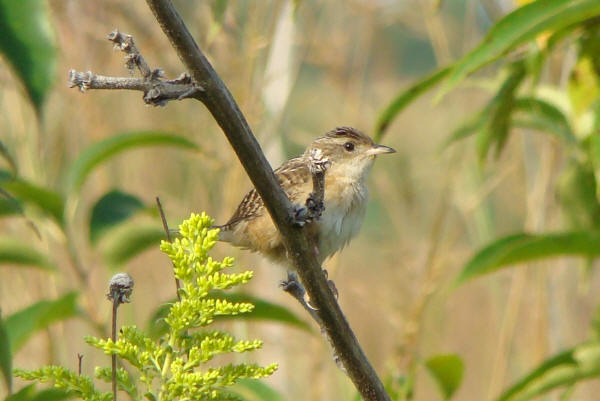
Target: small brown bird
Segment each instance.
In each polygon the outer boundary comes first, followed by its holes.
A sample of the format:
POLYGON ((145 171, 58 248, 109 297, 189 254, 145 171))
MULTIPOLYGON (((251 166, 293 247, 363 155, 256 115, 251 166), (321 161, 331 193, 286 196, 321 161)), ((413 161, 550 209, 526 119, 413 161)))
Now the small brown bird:
MULTIPOLYGON (((344 247, 359 231, 364 219, 368 197, 368 191, 365 181, 377 155, 396 152, 392 148, 374 143, 372 139, 356 129, 348 127, 339 127, 314 140, 303 154, 286 162, 274 172, 280 184, 292 203, 304 205, 312 190, 312 177, 309 169, 310 155, 317 151, 330 162, 324 179, 324 209, 320 218, 314 222, 310 232, 315 232, 315 239, 320 263, 344 247)), ((257 251, 272 260, 285 266, 290 267, 280 235, 256 190, 252 189, 243 199, 233 215, 226 224, 220 226, 220 240, 229 242, 236 246, 257 251)))

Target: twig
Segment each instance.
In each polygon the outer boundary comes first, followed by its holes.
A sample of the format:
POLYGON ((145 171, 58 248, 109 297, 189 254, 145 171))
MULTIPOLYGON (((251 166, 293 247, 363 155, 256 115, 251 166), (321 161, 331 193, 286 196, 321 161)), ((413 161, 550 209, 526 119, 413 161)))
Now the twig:
POLYGON ((84 356, 84 355, 79 353, 77 354, 78 362, 78 375, 81 375, 82 369, 82 360, 84 356))
POLYGON ((135 45, 133 38, 131 35, 121 33, 116 29, 107 36, 108 40, 114 43, 115 48, 120 50, 126 53, 126 67, 130 70, 137 68, 144 78, 149 78, 153 73, 149 66, 135 45))
MULTIPOLYGON (((107 298, 112 301, 112 327, 111 338, 114 344, 117 340, 116 330, 117 314, 118 306, 122 303, 126 303, 131 302, 129 298, 133 290, 134 282, 130 275, 125 273, 118 273, 111 278, 109 286, 109 293, 107 294, 107 298)), ((117 371, 116 362, 117 364, 116 354, 111 355, 113 401, 117 401, 117 371)))
MULTIPOLYGON (((159 197, 156 197, 156 201, 159 212, 167 239, 168 242, 172 242, 171 233, 167 223, 166 217, 164 213, 159 197)), ((176 290, 176 294, 179 302, 181 302, 180 290, 181 286, 180 281, 176 276, 175 278, 176 290)))
POLYGON ((389 397, 385 391, 382 383, 366 357, 340 308, 317 259, 314 247, 304 231, 295 224, 295 209, 280 186, 256 139, 252 133, 243 115, 229 91, 197 45, 177 12, 169 0, 146 0, 164 32, 180 57, 196 85, 190 90, 199 92, 192 97, 203 102, 222 129, 263 201, 282 237, 292 263, 298 273, 330 340, 346 371, 365 401, 390 401, 389 397))
POLYGON ((330 161, 324 157, 322 151, 319 149, 313 149, 310 154, 309 169, 311 173, 313 185, 313 190, 306 201, 306 205, 309 215, 312 219, 318 220, 325 208, 324 203, 325 173, 330 164, 330 161))
POLYGON ((90 89, 107 89, 112 90, 121 89, 142 91, 144 94, 143 99, 146 104, 157 106, 165 106, 169 100, 180 100, 191 98, 202 100, 203 89, 195 84, 189 75, 185 73, 173 80, 164 80, 164 72, 160 69, 151 69, 135 45, 132 36, 121 33, 116 29, 108 35, 108 39, 114 43, 116 48, 126 53, 125 59, 127 68, 131 71, 137 69, 143 78, 125 77, 113 77, 95 74, 91 72, 80 72, 73 70, 69 70, 69 87, 77 87, 83 92, 90 89))
POLYGON ((305 202, 305 207, 295 206, 293 218, 293 223, 298 227, 303 227, 308 223, 318 220, 325 209, 324 202, 324 181, 325 173, 330 163, 328 159, 324 158, 321 149, 313 149, 310 154, 309 164, 308 166, 311 173, 313 184, 313 191, 310 193, 305 202))

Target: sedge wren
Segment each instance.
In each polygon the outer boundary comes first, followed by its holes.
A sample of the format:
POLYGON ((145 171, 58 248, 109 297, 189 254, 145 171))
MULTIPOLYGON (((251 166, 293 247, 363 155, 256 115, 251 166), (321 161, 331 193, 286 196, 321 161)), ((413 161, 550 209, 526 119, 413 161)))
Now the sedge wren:
MULTIPOLYGON (((315 241, 318 260, 320 264, 347 244, 359 231, 364 219, 368 197, 368 190, 365 182, 369 171, 377 155, 396 152, 392 148, 374 143, 372 139, 358 130, 348 127, 339 127, 314 140, 303 154, 286 162, 274 172, 282 188, 292 203, 303 204, 312 192, 312 176, 310 170, 311 156, 316 150, 329 165, 324 175, 324 209, 319 219, 313 222, 310 229, 315 241)), ((252 189, 243 199, 235 212, 226 224, 220 226, 220 240, 229 242, 236 246, 259 252, 268 258, 287 267, 290 266, 281 237, 256 190, 252 189)))

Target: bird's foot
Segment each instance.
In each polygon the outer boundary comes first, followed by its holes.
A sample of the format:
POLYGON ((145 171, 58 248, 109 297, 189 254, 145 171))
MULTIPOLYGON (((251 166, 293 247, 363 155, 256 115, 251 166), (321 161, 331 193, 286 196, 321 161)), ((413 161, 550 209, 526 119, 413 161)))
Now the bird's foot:
POLYGON ((314 307, 308 299, 308 302, 305 298, 306 292, 304 288, 300 282, 296 273, 288 270, 286 279, 280 282, 280 286, 283 290, 291 295, 312 315, 318 308, 314 307))
POLYGON ((288 270, 286 279, 280 282, 280 287, 286 292, 290 294, 300 302, 304 302, 305 290, 300 282, 296 273, 288 270))
POLYGON ((294 205, 292 211, 292 223, 296 226, 301 228, 312 221, 310 214, 309 216, 309 211, 306 207, 298 205, 294 205))
POLYGON ((295 226, 300 227, 304 227, 305 225, 321 218, 322 214, 325 209, 324 203, 322 200, 318 201, 312 192, 307 199, 305 206, 295 205, 292 210, 292 221, 295 226))

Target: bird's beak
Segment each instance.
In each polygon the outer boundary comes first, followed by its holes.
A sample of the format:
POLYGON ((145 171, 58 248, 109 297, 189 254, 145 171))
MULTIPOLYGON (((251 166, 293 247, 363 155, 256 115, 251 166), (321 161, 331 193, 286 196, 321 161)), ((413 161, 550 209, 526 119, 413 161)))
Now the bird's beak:
POLYGON ((397 151, 392 148, 387 146, 376 144, 375 144, 369 149, 365 152, 369 155, 378 155, 383 154, 394 153, 397 151))

